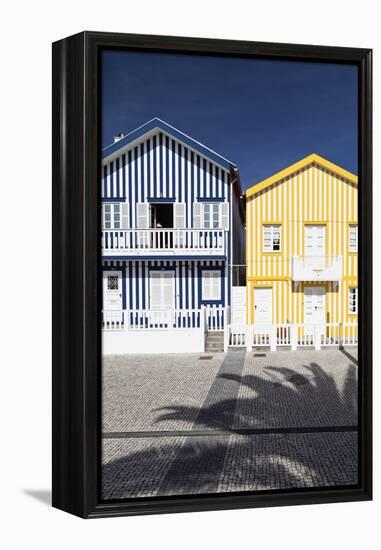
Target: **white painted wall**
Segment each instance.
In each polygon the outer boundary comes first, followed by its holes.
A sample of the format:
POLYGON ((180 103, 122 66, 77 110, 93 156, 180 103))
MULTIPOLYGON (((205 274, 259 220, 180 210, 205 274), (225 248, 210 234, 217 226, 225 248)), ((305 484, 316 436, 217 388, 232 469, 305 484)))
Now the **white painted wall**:
POLYGON ((165 353, 197 353, 204 352, 205 342, 204 331, 200 329, 182 329, 180 330, 159 330, 103 331, 102 336, 102 349, 104 355, 138 354, 165 353))
POLYGON ((232 290, 231 318, 231 324, 235 325, 239 325, 246 324, 246 286, 242 287, 233 287, 232 290))

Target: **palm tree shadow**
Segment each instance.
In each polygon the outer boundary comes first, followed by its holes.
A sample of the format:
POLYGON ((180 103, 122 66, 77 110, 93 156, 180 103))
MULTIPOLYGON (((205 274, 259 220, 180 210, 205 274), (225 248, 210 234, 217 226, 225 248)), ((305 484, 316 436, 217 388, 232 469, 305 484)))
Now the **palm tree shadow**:
POLYGON ((102 471, 104 499, 117 498, 212 493, 229 491, 268 490, 291 488, 357 485, 357 368, 351 363, 338 388, 334 378, 314 361, 304 367, 303 374, 291 368, 267 366, 262 374, 252 373, 241 376, 233 372, 224 372, 218 375, 218 394, 207 400, 200 411, 197 407, 177 405, 160 408, 157 422, 193 420, 193 430, 216 430, 220 432, 209 436, 191 436, 141 441, 138 451, 134 441, 104 441, 105 446, 114 446, 114 454, 122 457, 105 464, 102 471), (244 429, 302 428, 300 433, 245 435, 244 429), (352 428, 335 433, 324 431, 327 426, 352 428), (307 433, 310 427, 321 429, 321 433, 307 433))

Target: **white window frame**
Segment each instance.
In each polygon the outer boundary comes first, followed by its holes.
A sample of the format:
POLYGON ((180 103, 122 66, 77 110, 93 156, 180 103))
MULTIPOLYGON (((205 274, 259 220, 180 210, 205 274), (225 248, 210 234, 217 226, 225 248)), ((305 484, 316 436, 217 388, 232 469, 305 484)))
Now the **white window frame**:
POLYGON ((221 280, 221 270, 216 270, 206 269, 202 271, 202 292, 201 297, 203 301, 221 301, 221 293, 222 289, 221 280), (210 281, 212 279, 214 284, 217 280, 218 284, 216 286, 216 288, 212 287, 210 281), (207 283, 209 283, 209 289, 206 288, 207 283))
POLYGON ((356 224, 349 224, 348 229, 348 252, 357 253, 358 251, 358 225, 356 224), (351 246, 351 240, 354 239, 355 243, 351 246), (353 237, 351 233, 354 229, 355 233, 353 237))
POLYGON ((128 227, 128 207, 127 203, 117 202, 107 202, 102 204, 102 229, 122 229, 128 227), (109 219, 106 218, 109 216, 109 219))
POLYGON ((202 209, 202 213, 203 229, 219 229, 221 226, 220 207, 220 203, 216 202, 204 202, 202 209), (208 217, 209 221, 209 224, 206 223, 206 208, 210 209, 208 217), (215 218, 217 222, 216 226, 213 225, 215 218))
POLYGON ((282 250, 282 225, 277 223, 272 224, 270 223, 264 223, 262 227, 262 248, 264 253, 280 253, 282 250), (279 228, 279 245, 279 250, 275 250, 274 247, 278 245, 275 244, 275 237, 274 233, 276 228, 279 228), (267 228, 270 228, 270 245, 265 244, 265 232, 267 228))
POLYGON ((358 313, 358 287, 353 286, 348 288, 348 308, 349 314, 353 315, 357 315, 358 313))

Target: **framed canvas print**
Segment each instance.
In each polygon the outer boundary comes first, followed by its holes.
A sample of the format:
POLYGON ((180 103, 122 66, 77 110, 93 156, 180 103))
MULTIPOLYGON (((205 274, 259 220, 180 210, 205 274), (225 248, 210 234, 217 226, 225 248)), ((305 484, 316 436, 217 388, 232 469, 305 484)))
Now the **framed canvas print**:
POLYGON ((371 185, 371 50, 188 38, 86 32, 55 42, 53 49, 53 506, 82 517, 92 517, 363 500, 371 499, 372 234, 371 185))

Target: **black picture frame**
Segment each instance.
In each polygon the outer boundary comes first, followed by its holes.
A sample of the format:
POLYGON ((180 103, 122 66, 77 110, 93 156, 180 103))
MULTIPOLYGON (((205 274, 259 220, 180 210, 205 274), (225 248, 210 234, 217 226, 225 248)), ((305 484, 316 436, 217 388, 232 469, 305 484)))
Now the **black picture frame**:
POLYGON ((53 506, 84 518, 161 513, 368 500, 372 498, 372 181, 372 50, 366 49, 268 43, 229 40, 89 32, 82 32, 53 44, 53 344, 53 506), (100 176, 99 69, 100 51, 113 48, 220 55, 357 64, 359 71, 359 97, 358 106, 359 128, 359 275, 361 282, 359 289, 359 484, 356 488, 292 490, 138 499, 124 503, 101 502, 99 488, 100 474, 99 455, 100 367, 101 355, 99 291, 100 239, 98 180, 100 176))

